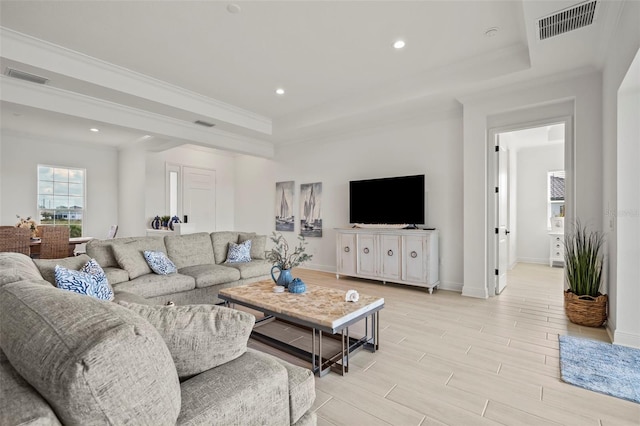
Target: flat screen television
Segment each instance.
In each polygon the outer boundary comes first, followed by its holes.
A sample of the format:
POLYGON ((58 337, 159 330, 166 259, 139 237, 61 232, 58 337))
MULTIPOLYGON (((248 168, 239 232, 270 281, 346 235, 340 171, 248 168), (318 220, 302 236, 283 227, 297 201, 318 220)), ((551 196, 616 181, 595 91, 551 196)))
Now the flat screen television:
POLYGON ((349 219, 351 224, 396 224, 423 225, 425 221, 425 175, 420 175, 350 181, 349 188, 349 219))

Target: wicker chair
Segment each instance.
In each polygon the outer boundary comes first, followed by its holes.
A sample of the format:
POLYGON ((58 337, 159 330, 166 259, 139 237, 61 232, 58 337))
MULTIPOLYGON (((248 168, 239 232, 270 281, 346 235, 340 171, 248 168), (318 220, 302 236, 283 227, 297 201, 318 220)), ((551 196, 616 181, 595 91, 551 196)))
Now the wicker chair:
POLYGON ((41 236, 40 259, 53 259, 64 258, 70 256, 69 249, 70 228, 67 226, 43 226, 41 230, 41 236))
POLYGON ((26 255, 30 255, 30 244, 31 230, 27 228, 18 228, 11 226, 0 227, 0 252, 15 252, 22 253, 26 255))

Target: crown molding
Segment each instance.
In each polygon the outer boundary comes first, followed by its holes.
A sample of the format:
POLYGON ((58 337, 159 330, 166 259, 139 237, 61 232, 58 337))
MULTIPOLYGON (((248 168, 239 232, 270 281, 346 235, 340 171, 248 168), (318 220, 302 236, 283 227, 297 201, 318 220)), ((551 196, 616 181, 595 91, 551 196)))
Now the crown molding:
POLYGON ((269 158, 274 157, 274 148, 272 143, 228 132, 214 128, 202 128, 192 123, 110 102, 69 91, 45 85, 39 85, 0 75, 0 99, 4 101, 106 123, 135 129, 148 134, 162 136, 185 142, 196 143, 205 146, 246 154, 269 158))
POLYGON ((0 26, 0 38, 2 42, 2 56, 6 58, 110 89, 136 96, 151 101, 165 104, 234 125, 270 135, 272 131, 272 123, 271 119, 250 111, 199 94, 151 77, 22 33, 0 26))

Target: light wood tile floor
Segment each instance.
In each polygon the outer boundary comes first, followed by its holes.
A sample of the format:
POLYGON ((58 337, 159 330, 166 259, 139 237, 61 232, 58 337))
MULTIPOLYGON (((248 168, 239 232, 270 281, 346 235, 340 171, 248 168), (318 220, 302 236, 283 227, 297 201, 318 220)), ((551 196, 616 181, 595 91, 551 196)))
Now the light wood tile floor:
MULTIPOLYGON (((355 289, 362 293, 385 297, 385 307, 381 312, 381 349, 375 353, 360 350, 351 359, 351 371, 344 377, 332 373, 316 380, 317 397, 314 405, 319 425, 508 425, 640 425, 640 405, 563 383, 559 377, 558 334, 568 334, 610 342, 604 327, 596 329, 578 326, 569 322, 564 315, 562 289, 563 269, 531 264, 520 264, 508 275, 508 286, 501 295, 485 300, 464 297, 457 293, 439 290, 430 295, 424 289, 342 277, 338 281, 334 274, 300 269, 293 272, 307 283, 345 289, 355 289)), ((300 335, 283 325, 271 324, 291 340, 303 341, 309 336, 300 335)), ((251 347, 277 354, 299 365, 309 365, 251 340, 251 347)))

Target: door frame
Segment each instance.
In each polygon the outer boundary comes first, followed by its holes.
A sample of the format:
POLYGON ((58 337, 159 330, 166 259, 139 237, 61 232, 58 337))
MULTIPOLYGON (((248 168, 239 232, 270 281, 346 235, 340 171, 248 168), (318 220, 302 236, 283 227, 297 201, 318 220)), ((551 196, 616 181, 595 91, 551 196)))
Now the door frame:
MULTIPOLYGON (((498 260, 498 246, 495 231, 497 224, 497 215, 494 188, 498 186, 498 167, 495 148, 500 133, 522 130, 556 124, 564 124, 565 133, 564 142, 565 196, 565 223, 573 223, 575 218, 575 150, 573 120, 572 116, 563 115, 544 119, 517 123, 501 126, 492 127, 487 130, 486 144, 487 156, 486 199, 487 217, 486 227, 487 261, 486 267, 487 275, 486 279, 488 293, 490 297, 496 296, 496 278, 495 271, 498 260)), ((509 209, 507 214, 510 220, 512 213, 509 209)))

